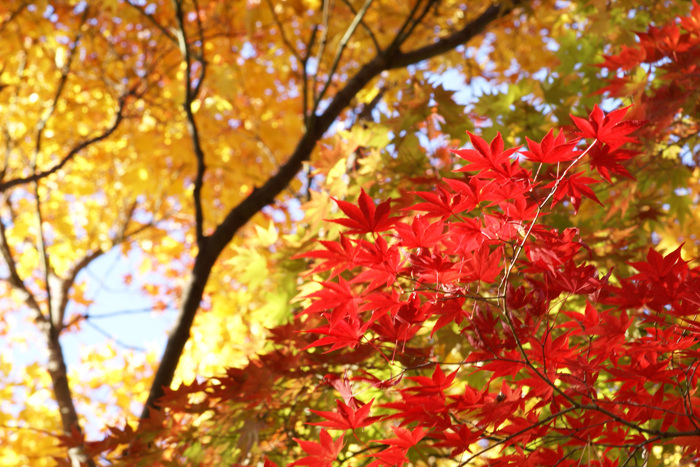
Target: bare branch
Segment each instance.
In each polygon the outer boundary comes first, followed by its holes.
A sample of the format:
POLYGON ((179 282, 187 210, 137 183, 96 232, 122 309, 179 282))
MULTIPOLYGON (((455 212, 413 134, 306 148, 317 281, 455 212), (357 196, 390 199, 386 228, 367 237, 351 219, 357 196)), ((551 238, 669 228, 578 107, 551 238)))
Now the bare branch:
MULTIPOLYGON (((178 26, 178 42, 186 67, 184 82, 185 88, 185 101, 183 105, 186 114, 188 131, 192 140, 193 148, 197 162, 197 170, 194 184, 193 195, 195 210, 195 224, 197 245, 200 250, 204 247, 205 240, 204 231, 204 217, 201 196, 204 175, 206 170, 205 155, 201 143, 199 132, 192 107, 203 80, 206 67, 203 59, 199 62, 202 70, 196 87, 192 90, 192 59, 189 47, 184 21, 184 13, 181 0, 173 0, 178 26)), ((202 43, 202 52, 205 44, 202 43)))
POLYGON ((34 182, 35 210, 37 226, 37 248, 41 261, 42 271, 44 275, 44 279, 47 298, 47 314, 49 318, 49 322, 52 327, 58 329, 60 326, 60 322, 57 322, 58 318, 51 306, 51 287, 49 277, 50 265, 43 229, 43 220, 39 190, 39 181, 34 182))
POLYGON ((37 124, 37 131, 32 168, 34 173, 36 169, 36 161, 41 149, 44 131, 47 123, 54 113, 61 97, 71 70, 72 64, 75 58, 75 52, 80 42, 82 36, 81 29, 88 17, 89 9, 86 7, 81 18, 77 33, 70 48, 66 62, 63 66, 61 72, 61 76, 52 102, 43 115, 37 124))
POLYGON ((76 281, 78 274, 92 262, 104 254, 101 249, 97 249, 88 253, 70 268, 65 278, 61 279, 54 276, 56 280, 56 292, 51 305, 52 313, 58 317, 56 325, 60 333, 65 326, 64 324, 65 314, 69 299, 70 291, 76 281))
POLYGON ((179 40, 166 28, 162 25, 151 15, 145 12, 146 11, 137 5, 131 0, 127 0, 126 3, 138 11, 142 15, 169 39, 176 44, 179 40))
POLYGON ((509 436, 495 443, 491 444, 487 447, 475 453, 464 461, 460 463, 458 467, 466 466, 473 460, 487 452, 498 447, 519 436, 531 430, 548 423, 572 411, 577 410, 577 407, 568 407, 537 422, 529 426, 509 435, 509 436))
POLYGON ((514 2, 507 10, 498 4, 493 4, 486 9, 479 17, 468 23, 462 29, 440 39, 434 43, 408 52, 399 54, 397 58, 391 61, 391 68, 400 68, 432 58, 452 50, 483 31, 486 26, 501 17, 509 13, 519 2, 514 2))
POLYGON ((283 42, 287 47, 292 55, 296 58, 298 62, 302 63, 302 60, 297 52, 295 47, 292 45, 287 36, 283 26, 276 12, 271 0, 267 0, 267 5, 270 10, 274 20, 283 42))
MULTIPOLYGON (((53 101, 44 113, 37 124, 37 131, 35 143, 34 152, 31 163, 31 169, 32 173, 36 173, 38 158, 41 151, 43 135, 48 122, 55 112, 58 103, 61 97, 70 73, 73 62, 75 58, 75 53, 80 41, 82 35, 80 31, 88 16, 89 8, 85 8, 79 24, 78 31, 71 45, 66 63, 62 66, 61 75, 57 88, 55 92, 53 101)), ((37 225, 37 247, 41 261, 47 298, 47 314, 49 317, 49 324, 55 329, 60 329, 60 324, 58 313, 54 313, 51 306, 52 302, 51 295, 51 285, 49 275, 51 269, 43 229, 43 219, 39 189, 39 180, 33 181, 35 200, 35 209, 37 225)))
MULTIPOLYGON (((312 90, 312 96, 314 104, 317 101, 316 96, 316 88, 318 84, 318 79, 321 61, 325 52, 325 47, 327 43, 330 11, 330 0, 323 0, 322 7, 322 31, 318 49, 315 58, 316 71, 314 75, 312 90)), ((313 118, 313 113, 309 116, 313 118)))
MULTIPOLYGON (((139 314, 150 313, 157 310, 155 307, 143 307, 145 308, 130 309, 120 310, 97 314, 91 314, 87 313, 81 317, 87 319, 101 319, 118 317, 135 314, 139 314)), ((164 309, 163 311, 175 311, 175 308, 169 307, 164 309)), ((159 308, 158 311, 162 311, 159 308)))
POLYGON ((341 39, 332 64, 325 84, 318 96, 314 104, 312 114, 315 114, 319 104, 322 100, 324 96, 331 84, 338 67, 340 60, 349 40, 353 35, 358 26, 367 12, 373 1, 374 0, 366 0, 363 6, 357 14, 341 39))
MULTIPOLYGON (((416 1, 408 15, 396 34, 390 45, 387 47, 386 52, 387 55, 392 55, 399 51, 400 47, 405 39, 405 35, 404 33, 411 23, 421 4, 423 0, 416 0, 416 1)), ((429 4, 431 0, 428 0, 429 4)))
POLYGON ((7 19, 0 24, 0 33, 2 33, 7 25, 8 24, 12 22, 30 3, 29 1, 24 1, 18 8, 11 13, 7 19))
MULTIPOLYGON (((376 52, 381 53, 382 49, 376 37, 370 27, 365 23, 364 18, 359 22, 363 28, 374 44, 375 46, 376 52)), ((358 13, 350 2, 349 0, 342 0, 350 10, 353 14, 357 15, 358 13)))
POLYGON ((47 323, 48 318, 43 314, 39 305, 36 299, 26 286, 18 273, 14 257, 7 240, 6 229, 4 222, 0 221, 0 253, 8 268, 9 276, 6 280, 13 289, 20 294, 21 300, 26 303, 38 324, 47 323))
POLYGON ((142 352, 148 351, 145 348, 128 344, 116 338, 108 332, 99 326, 89 320, 84 321, 97 332, 111 340, 121 347, 131 350, 142 352))
POLYGON ((16 178, 0 184, 0 192, 4 192, 16 186, 38 181, 55 173, 60 170, 79 153, 84 149, 111 136, 116 130, 124 118, 124 114, 126 103, 126 98, 133 93, 131 91, 119 99, 119 107, 111 125, 101 133, 78 144, 71 149, 59 162, 49 169, 35 173, 27 177, 16 178))
POLYGON ((304 120, 305 130, 307 130, 310 116, 308 113, 308 93, 308 86, 309 82, 307 70, 307 66, 318 32, 318 25, 315 25, 308 42, 306 45, 306 51, 304 59, 301 61, 302 73, 302 112, 304 120))

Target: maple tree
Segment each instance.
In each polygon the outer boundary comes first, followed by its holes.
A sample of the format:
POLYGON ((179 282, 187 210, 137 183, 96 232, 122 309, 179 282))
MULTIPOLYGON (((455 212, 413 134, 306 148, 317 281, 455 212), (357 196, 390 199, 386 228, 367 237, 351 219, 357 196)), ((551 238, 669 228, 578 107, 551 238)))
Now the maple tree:
MULTIPOLYGON (((490 141, 468 132, 472 148, 453 151, 461 166, 429 191, 402 191, 402 198, 377 203, 361 188, 356 204, 336 199, 342 217, 330 221, 343 227, 336 239, 320 241, 320 248, 297 256, 316 260, 310 273, 324 279, 309 285, 296 321, 273 331, 276 350, 252 360, 249 366, 167 396, 171 413, 213 413, 213 421, 203 420, 197 431, 215 438, 232 427, 217 427, 218 421, 253 408, 262 414, 257 432, 269 437, 261 450, 281 463, 289 457, 288 431, 304 430, 308 437, 290 436, 303 450, 293 465, 329 465, 356 461, 373 465, 433 464, 450 457, 457 466, 474 462, 537 465, 627 465, 639 461, 694 462, 698 456, 696 394, 698 287, 698 267, 682 258, 680 247, 663 255, 647 244, 626 246, 646 249, 644 258, 621 265, 619 273, 599 269, 607 259, 583 243, 579 228, 555 229, 548 220, 558 206, 574 214, 582 210, 584 197, 602 205, 592 186, 605 182, 615 187, 611 172, 627 180, 642 177, 651 160, 638 167, 631 163, 644 157, 640 137, 648 147, 666 136, 669 124, 651 134, 643 121, 626 119, 629 106, 605 113, 595 104, 587 117, 572 116, 567 132, 548 132, 540 142, 526 139, 528 149, 507 148, 500 133, 490 141), (296 404, 330 408, 329 397, 338 397, 336 410, 295 410, 296 404), (277 411, 285 415, 284 427, 264 421, 277 411), (314 385, 312 378, 330 368, 336 369, 314 385), (324 426, 318 437, 306 426, 324 426), (326 429, 342 431, 334 439, 326 429), (390 427, 398 437, 388 439, 390 427), (287 395, 287 402, 272 399, 287 395), (196 405, 187 399, 198 396, 196 405)), ((683 20, 678 26, 697 57, 700 32, 695 21, 683 20)), ((223 442, 210 459, 236 458, 242 445, 223 442)), ((700 6, 695 4, 689 18, 700 16, 700 6)), ((660 99, 652 88, 647 98, 651 102, 660 99)), ((606 207, 616 200, 607 196, 606 207)))
MULTIPOLYGON (((697 269, 681 258, 680 248, 665 256, 647 248, 651 230, 667 248, 695 223, 696 174, 677 162, 678 155, 694 148, 699 11, 643 34, 614 54, 604 44, 630 41, 632 31, 685 12, 685 5, 537 2, 471 3, 425 1, 149 2, 103 0, 96 2, 5 2, 0 8, 4 63, 0 91, 5 158, 0 185, 4 204, 0 240, 8 305, 3 310, 3 336, 13 334, 16 302, 45 342, 47 361, 28 366, 22 383, 33 399, 18 416, 2 409, 2 454, 4 463, 52 462, 94 463, 100 458, 146 465, 183 460, 208 464, 255 461, 317 465, 352 460, 386 466, 453 458, 459 463, 486 459, 498 449, 508 462, 624 462, 661 453, 695 455, 694 362, 697 269), (108 344, 84 359, 84 372, 69 373, 59 338, 96 322, 83 270, 115 248, 124 256, 138 250, 146 290, 160 311, 172 300, 179 313, 163 355, 124 359, 108 344), (481 96, 467 116, 435 75, 456 68, 469 79, 486 77, 506 91, 481 96), (76 402, 110 427, 103 440, 85 442, 76 402), (604 113, 594 92, 635 100, 635 105, 604 113), (100 402, 92 392, 106 381, 118 402, 100 402), (310 276, 293 310, 298 274, 308 268, 310 276), (133 398, 144 404, 140 420, 129 419, 133 398), (673 174, 651 182, 646 174, 668 168, 673 174), (296 203, 305 199, 303 221, 294 221, 296 203), (452 152, 468 134, 470 147, 452 152), (543 69, 552 73, 544 80, 531 77, 543 69), (663 164, 649 155, 663 150, 663 164), (602 67, 606 80, 593 79, 602 67)), ((14 400, 13 361, 2 360, 7 398, 14 400)))

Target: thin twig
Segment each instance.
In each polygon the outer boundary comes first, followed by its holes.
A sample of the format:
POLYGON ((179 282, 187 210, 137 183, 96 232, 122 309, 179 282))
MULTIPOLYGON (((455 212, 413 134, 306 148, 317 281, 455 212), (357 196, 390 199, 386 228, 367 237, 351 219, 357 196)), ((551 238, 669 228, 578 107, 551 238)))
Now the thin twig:
MULTIPOLYGON (((383 51, 371 28, 365 23, 364 18, 360 22, 361 25, 365 30, 367 34, 375 45, 376 52, 380 55, 383 51)), ((352 4, 349 0, 342 0, 354 15, 357 15, 357 12, 352 4)))
POLYGON ((327 77, 326 83, 317 97, 312 110, 312 114, 315 114, 319 105, 332 82, 344 51, 350 39, 359 25, 364 16, 373 2, 373 0, 366 0, 364 4, 351 23, 341 39, 332 64, 327 77))
MULTIPOLYGON (((271 0, 266 0, 274 20, 283 42, 287 47, 290 53, 296 58, 299 63, 302 63, 302 60, 299 55, 295 47, 291 43, 288 38, 284 28, 276 12, 271 0)), ((280 2, 278 5, 282 5, 280 2)))
POLYGON ((121 347, 131 350, 142 352, 148 352, 145 348, 124 343, 122 340, 117 339, 108 332, 89 320, 87 320, 84 322, 91 327, 97 332, 101 334, 114 342, 121 347))
POLYGON ((16 178, 0 184, 0 192, 4 192, 13 187, 41 180, 59 171, 71 160, 84 149, 111 136, 116 130, 124 118, 124 114, 127 97, 133 94, 133 90, 119 98, 119 107, 111 125, 101 133, 94 137, 77 144, 59 162, 49 169, 44 171, 36 172, 27 177, 16 178))
MULTIPOLYGON (((331 0, 323 0, 322 7, 322 31, 318 49, 315 58, 315 63, 316 69, 314 75, 312 90, 312 97, 314 104, 314 110, 317 101, 316 94, 316 90, 318 83, 318 79, 321 66, 321 61, 325 52, 325 48, 327 43, 329 23, 329 11, 330 7, 329 4, 331 0)), ((314 115, 313 111, 311 115, 314 115)))
POLYGON ((516 432, 501 440, 477 452, 464 461, 460 463, 458 467, 467 466, 471 461, 489 451, 505 443, 510 440, 535 428, 558 418, 569 412, 576 410, 576 407, 569 407, 549 416, 542 420, 516 432))

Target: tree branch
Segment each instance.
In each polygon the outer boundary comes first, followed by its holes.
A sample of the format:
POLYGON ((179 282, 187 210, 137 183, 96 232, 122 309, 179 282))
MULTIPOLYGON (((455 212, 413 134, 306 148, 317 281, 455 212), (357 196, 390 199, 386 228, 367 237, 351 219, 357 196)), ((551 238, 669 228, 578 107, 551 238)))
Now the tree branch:
POLYGON ((469 23, 462 29, 440 39, 434 43, 408 52, 399 54, 399 57, 391 61, 391 68, 400 68, 426 60, 445 53, 454 49, 458 46, 463 44, 483 31, 485 27, 497 19, 506 15, 512 11, 517 5, 509 6, 508 10, 499 4, 492 4, 477 18, 469 23))
POLYGON ((21 298, 29 308, 38 324, 45 323, 48 318, 42 313, 38 303, 33 294, 29 291, 21 277, 19 276, 11 249, 7 240, 5 223, 0 220, 0 253, 8 268, 9 276, 6 280, 13 289, 20 294, 21 298))
MULTIPOLYGON (((371 29, 367 25, 363 19, 361 19, 360 22, 361 25, 372 41, 374 43, 377 53, 381 53, 382 49, 376 37, 371 29)), ((349 0, 342 0, 345 4, 350 10, 353 14, 357 15, 357 12, 349 0)))
POLYGON ((111 136, 123 120, 127 97, 133 94, 133 90, 119 98, 119 108, 111 125, 98 135, 82 142, 73 147, 59 162, 49 169, 44 171, 34 173, 27 177, 16 178, 0 184, 0 192, 4 192, 14 187, 32 182, 36 182, 57 172, 62 169, 65 165, 84 149, 111 136))
POLYGON ((312 114, 315 114, 318 107, 324 96, 331 84, 343 53, 350 39, 359 25, 374 0, 366 0, 359 12, 355 16, 342 38, 339 44, 325 84, 314 103, 312 114))
POLYGON ((173 42, 176 43, 178 42, 177 38, 166 28, 159 23, 153 16, 147 13, 140 7, 131 0, 127 0, 126 3, 135 9, 157 28, 161 33, 173 42))
POLYGON ((310 115, 309 126, 286 163, 261 187, 256 189, 226 215, 224 220, 209 237, 197 254, 192 272, 184 289, 175 326, 171 332, 147 400, 140 418, 142 422, 148 419, 158 400, 164 393, 164 388, 169 387, 187 341, 209 277, 215 262, 239 229, 264 207, 274 202, 276 196, 283 191, 301 169, 304 162, 308 160, 317 142, 352 101, 355 95, 383 71, 406 66, 434 57, 466 42, 480 33, 495 19, 510 12, 513 7, 505 8, 499 5, 492 5, 483 14, 466 24, 464 28, 430 45, 405 54, 397 51, 392 55, 377 55, 357 72, 335 96, 320 116, 310 115))
MULTIPOLYGON (((201 196, 204 175, 206 170, 205 155, 201 143, 199 132, 192 107, 193 102, 197 97, 198 92, 205 76, 206 65, 203 56, 200 60, 201 71, 198 82, 193 90, 192 85, 192 59, 189 47, 184 21, 184 13, 181 0, 173 0, 178 28, 178 42, 186 67, 184 82, 185 88, 185 100, 183 104, 187 120, 187 128, 191 138, 197 163, 197 170, 194 184, 193 197, 195 212, 195 221, 196 239, 199 249, 203 248, 205 240, 204 231, 204 217, 201 196)), ((205 44, 201 43, 202 55, 205 44)), ((200 25, 200 38, 201 36, 201 23, 200 25)))

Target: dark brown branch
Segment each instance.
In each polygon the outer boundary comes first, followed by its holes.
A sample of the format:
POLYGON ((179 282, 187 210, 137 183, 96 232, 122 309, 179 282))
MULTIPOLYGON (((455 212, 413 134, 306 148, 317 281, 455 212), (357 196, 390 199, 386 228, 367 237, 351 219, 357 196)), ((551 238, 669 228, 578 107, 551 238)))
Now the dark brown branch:
POLYGON ((432 7, 436 5, 439 2, 435 0, 428 0, 420 14, 416 18, 411 20, 410 24, 407 24, 407 26, 403 33, 398 37, 398 42, 399 46, 405 42, 413 33, 416 27, 421 23, 432 7))
POLYGON ((386 50, 386 55, 393 55, 397 53, 406 37, 404 34, 404 32, 409 25, 413 20, 414 16, 417 12, 422 0, 416 0, 416 2, 413 6, 411 10, 392 41, 386 50))
POLYGON ((393 55, 377 55, 357 72, 335 96, 320 116, 311 115, 307 129, 287 162, 262 187, 257 188, 240 203, 230 211, 224 220, 209 237, 197 254, 192 272, 184 289, 175 326, 170 335, 141 416, 141 421, 148 420, 152 409, 157 407, 156 403, 170 385, 187 341, 211 271, 220 254, 233 238, 237 231, 264 207, 273 203, 275 199, 288 185, 302 168, 304 162, 308 160, 317 142, 351 102, 358 92, 384 71, 409 65, 434 57, 468 41, 480 33, 494 20, 512 10, 493 4, 483 14, 466 24, 464 28, 429 45, 408 53, 400 53, 397 49, 393 55))
MULTIPOLYGON (((71 436, 74 429, 81 431, 80 425, 67 377, 67 370, 60 342, 58 329, 52 324, 50 318, 43 314, 38 303, 33 295, 27 288, 17 272, 12 253, 7 242, 4 223, 0 222, 0 252, 8 267, 10 274, 6 281, 20 294, 34 316, 38 326, 45 338, 49 356, 47 369, 51 378, 55 400, 58 404, 64 434, 71 436)), ((79 463, 86 464, 91 467, 96 464, 85 454, 83 446, 76 446, 68 450, 69 457, 79 463)))
POLYGON ((483 31, 485 27, 497 19, 512 11, 512 7, 506 11, 501 4, 491 4, 476 20, 472 21, 460 30, 454 33, 440 39, 434 43, 406 53, 401 53, 397 59, 391 61, 391 68, 402 68, 434 57, 450 51, 463 44, 483 31))
POLYGON ((142 15, 151 23, 165 36, 173 42, 176 43, 178 42, 177 38, 166 28, 159 23, 153 16, 147 13, 140 7, 133 2, 133 0, 127 0, 126 3, 138 11, 142 15))
POLYGON ((18 8, 11 13, 7 19, 0 24, 0 33, 2 33, 7 25, 11 23, 30 3, 30 1, 24 1, 18 8))
POLYGON ((310 117, 308 113, 308 93, 309 82, 307 68, 308 61, 318 33, 318 25, 315 25, 310 36, 309 41, 306 45, 305 58, 301 61, 302 81, 302 112, 304 120, 304 130, 307 130, 310 117))
MULTIPOLYGON (((206 66, 203 59, 199 62, 202 70, 196 87, 192 89, 192 57, 190 52, 184 20, 181 0, 173 0, 178 28, 178 42, 186 67, 184 82, 185 88, 185 101, 183 105, 186 114, 188 131, 190 135, 197 163, 197 170, 194 184, 193 197, 195 212, 195 221, 196 239, 199 250, 203 247, 205 242, 204 229, 204 217, 201 196, 204 175, 206 170, 205 155, 202 147, 198 128, 192 107, 193 102, 196 98, 205 74, 206 66)), ((202 48, 202 54, 204 49, 204 44, 200 44, 202 48)))
POLYGON ((25 184, 38 181, 55 173, 60 170, 79 153, 84 149, 111 136, 123 120, 126 102, 126 98, 133 93, 129 92, 127 95, 123 96, 119 99, 120 104, 112 124, 100 134, 92 138, 86 140, 73 147, 59 162, 49 169, 35 173, 27 177, 16 178, 0 184, 0 192, 4 192, 14 187, 25 184))
POLYGON ((354 34, 355 31, 366 14, 373 1, 374 0, 366 0, 359 12, 355 16, 345 33, 341 39, 332 64, 325 84, 314 103, 312 114, 315 114, 317 109, 325 94, 329 88, 335 75, 343 53, 346 47, 348 42, 354 34))
POLYGON ((273 5, 271 0, 267 0, 267 4, 277 28, 279 30, 281 38, 283 42, 287 47, 292 55, 296 58, 299 63, 303 62, 301 58, 294 47, 291 43, 277 14, 275 10, 275 6, 273 5))
POLYGON ((314 74, 312 89, 312 98, 314 103, 317 101, 316 96, 316 90, 318 83, 319 72, 321 64, 321 61, 325 52, 325 47, 327 43, 329 25, 330 7, 330 0, 322 0, 322 31, 318 49, 315 58, 316 71, 314 74))
POLYGON ((9 276, 5 279, 12 288, 21 295, 21 299, 30 309, 34 318, 38 324, 46 322, 48 318, 42 313, 39 305, 34 296, 25 285, 17 270, 13 255, 7 240, 5 223, 0 220, 0 255, 2 255, 9 272, 9 276))

